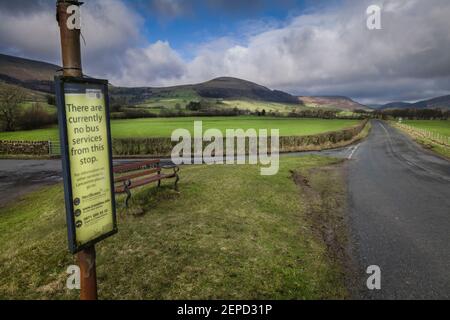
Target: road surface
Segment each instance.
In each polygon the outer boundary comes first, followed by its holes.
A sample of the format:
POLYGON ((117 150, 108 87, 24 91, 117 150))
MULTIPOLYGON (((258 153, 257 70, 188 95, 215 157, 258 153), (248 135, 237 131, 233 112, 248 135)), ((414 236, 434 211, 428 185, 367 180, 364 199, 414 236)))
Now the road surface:
POLYGON ((356 293, 356 298, 383 299, 450 299, 450 163, 425 150, 397 130, 379 121, 374 121, 372 131, 368 138, 358 146, 348 164, 349 211, 354 240, 355 253, 360 266, 359 277, 360 291, 356 293), (368 276, 365 272, 369 265, 378 265, 381 269, 381 291, 369 291, 365 285, 368 276))
MULTIPOLYGON (((318 154, 339 157, 348 159, 347 163, 349 198, 349 217, 353 240, 354 256, 358 269, 355 294, 355 298, 382 299, 395 299, 450 298, 450 163, 425 150, 398 131, 379 121, 373 121, 373 129, 368 138, 361 143, 348 147, 320 152, 296 153, 285 156, 298 156, 308 154, 318 154), (369 291, 365 285, 368 276, 365 272, 369 265, 378 265, 381 269, 381 291, 369 291)), ((0 205, 43 184, 53 183, 61 180, 61 165, 59 160, 45 161, 23 160, 0 160, 0 205)))
POLYGON ((18 197, 34 190, 44 185, 48 185, 62 180, 61 175, 61 160, 0 160, 0 207, 14 200, 18 197))

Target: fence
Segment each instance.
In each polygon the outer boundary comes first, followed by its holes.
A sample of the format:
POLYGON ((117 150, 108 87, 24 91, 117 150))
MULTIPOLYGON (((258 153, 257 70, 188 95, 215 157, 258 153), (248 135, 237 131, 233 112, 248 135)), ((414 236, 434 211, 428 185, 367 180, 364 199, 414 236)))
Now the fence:
POLYGON ((450 147, 450 137, 448 136, 443 135, 437 132, 424 129, 415 127, 402 123, 396 123, 397 126, 402 129, 420 138, 429 140, 435 143, 448 147, 450 147))
POLYGON ((49 149, 49 155, 52 156, 60 156, 61 154, 61 145, 59 141, 48 141, 49 149))

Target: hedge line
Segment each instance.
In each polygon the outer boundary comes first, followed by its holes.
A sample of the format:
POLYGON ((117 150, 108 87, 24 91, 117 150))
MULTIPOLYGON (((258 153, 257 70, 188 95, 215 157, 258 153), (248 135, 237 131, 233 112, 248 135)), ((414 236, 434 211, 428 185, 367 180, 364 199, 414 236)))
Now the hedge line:
MULTIPOLYGON (((328 132, 322 134, 305 136, 280 136, 279 147, 279 152, 295 152, 311 150, 318 150, 322 148, 330 148, 337 144, 351 140, 361 132, 367 123, 367 120, 360 124, 340 131, 328 132)), ((173 147, 179 142, 172 142, 171 139, 167 138, 136 138, 114 139, 112 148, 114 156, 139 156, 162 157, 170 157, 173 147)), ((45 155, 49 153, 50 143, 46 141, 39 142, 13 141, 0 141, 0 154, 31 155, 45 155)), ((247 153, 249 144, 247 138, 246 143, 246 151, 247 153)), ((203 142, 203 148, 207 146, 210 142, 203 142)), ((270 140, 267 147, 270 151, 270 140)), ((225 138, 223 144, 226 149, 225 138)), ((194 140, 191 145, 194 146, 194 140)), ((235 142, 235 149, 237 147, 235 142)))
MULTIPOLYGON (((295 152, 318 149, 321 147, 331 146, 338 143, 352 140, 356 136, 363 130, 368 121, 366 120, 359 125, 338 131, 328 132, 322 134, 305 136, 284 136, 280 137, 279 152, 295 152)), ((113 154, 117 156, 139 156, 170 157, 173 147, 179 142, 172 142, 170 138, 128 138, 124 139, 113 139, 113 154)), ((210 142, 203 142, 204 148, 210 142)), ((248 141, 246 141, 247 148, 248 150, 248 141)), ((224 149, 226 145, 224 138, 224 149)), ((192 141, 192 146, 194 145, 194 141, 192 141)), ((270 142, 269 147, 270 150, 270 142)))

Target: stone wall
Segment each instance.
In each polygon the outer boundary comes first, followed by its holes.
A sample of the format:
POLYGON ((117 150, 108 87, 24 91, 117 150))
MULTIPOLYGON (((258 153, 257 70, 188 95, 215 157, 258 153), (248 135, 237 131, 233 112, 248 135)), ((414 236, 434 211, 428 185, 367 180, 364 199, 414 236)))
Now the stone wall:
POLYGON ((4 141, 0 140, 0 154, 17 155, 49 155, 49 142, 41 141, 4 141))

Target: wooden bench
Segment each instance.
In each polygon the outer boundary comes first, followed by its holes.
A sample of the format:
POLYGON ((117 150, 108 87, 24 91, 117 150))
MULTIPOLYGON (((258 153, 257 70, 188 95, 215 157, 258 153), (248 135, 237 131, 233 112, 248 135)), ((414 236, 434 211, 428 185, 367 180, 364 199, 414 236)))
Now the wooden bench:
POLYGON ((161 180, 175 178, 174 189, 178 192, 178 183, 180 179, 178 174, 179 170, 179 167, 175 165, 162 165, 160 159, 157 160, 150 160, 130 163, 114 166, 113 170, 114 174, 114 178, 115 194, 121 194, 126 193, 127 197, 125 201, 125 205, 128 209, 128 203, 131 197, 131 189, 143 186, 154 182, 158 182, 157 186, 161 187, 161 180), (173 170, 173 172, 167 173, 163 173, 163 170, 173 170))

